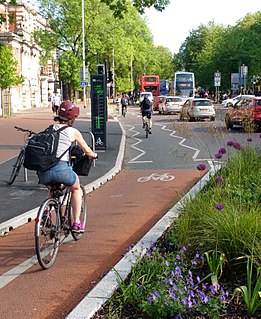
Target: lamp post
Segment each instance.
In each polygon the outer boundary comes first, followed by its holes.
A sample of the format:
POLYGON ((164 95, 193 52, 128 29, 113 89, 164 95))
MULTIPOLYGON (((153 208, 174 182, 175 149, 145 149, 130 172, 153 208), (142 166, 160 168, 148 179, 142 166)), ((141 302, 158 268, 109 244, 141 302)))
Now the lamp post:
MULTIPOLYGON (((82 64, 83 70, 83 82, 87 81, 86 80, 85 60, 85 34, 84 11, 84 0, 82 0, 82 52, 83 66, 82 64)), ((83 88, 84 106, 85 109, 86 107, 86 87, 84 84, 83 88)))

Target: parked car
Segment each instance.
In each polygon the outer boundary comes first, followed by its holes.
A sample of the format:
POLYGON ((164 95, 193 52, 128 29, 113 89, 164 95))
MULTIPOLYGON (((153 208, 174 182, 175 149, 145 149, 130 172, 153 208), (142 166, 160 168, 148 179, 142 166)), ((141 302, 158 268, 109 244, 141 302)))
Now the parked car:
POLYGON ((159 104, 165 96, 161 95, 160 96, 156 96, 154 99, 153 104, 153 111, 158 111, 159 109, 159 104))
POLYGON ((235 105, 236 102, 245 98, 252 97, 254 97, 254 95, 237 95, 239 96, 235 96, 235 97, 223 100, 221 104, 222 106, 227 107, 234 105, 235 105))
POLYGON ((139 103, 141 103, 145 96, 149 98, 148 99, 152 102, 150 103, 153 103, 153 96, 152 92, 141 92, 140 94, 139 103))
POLYGON ((180 120, 187 120, 191 121, 205 119, 209 119, 212 121, 216 120, 215 119, 215 110, 213 104, 210 99, 202 98, 190 98, 186 100, 186 101, 182 106, 182 108, 180 112, 180 120))
POLYGON ((164 114, 175 114, 179 113, 182 107, 181 105, 185 102, 183 100, 181 97, 173 96, 164 96, 159 104, 159 114, 163 113, 164 114))
POLYGON ((261 129, 261 97, 249 97, 240 100, 237 102, 232 106, 230 106, 225 115, 225 121, 227 129, 232 129, 234 125, 237 125, 242 126, 246 128, 248 124, 250 127, 252 123, 253 124, 255 125, 254 129, 257 128, 261 129))

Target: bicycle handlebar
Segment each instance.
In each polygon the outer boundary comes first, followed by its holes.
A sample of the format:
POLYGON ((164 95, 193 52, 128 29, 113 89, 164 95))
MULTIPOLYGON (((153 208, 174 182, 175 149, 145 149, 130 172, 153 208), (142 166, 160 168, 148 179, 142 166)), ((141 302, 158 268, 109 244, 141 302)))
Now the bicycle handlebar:
POLYGON ((20 127, 14 126, 14 128, 18 131, 27 132, 31 135, 36 134, 35 132, 28 129, 25 129, 20 127))

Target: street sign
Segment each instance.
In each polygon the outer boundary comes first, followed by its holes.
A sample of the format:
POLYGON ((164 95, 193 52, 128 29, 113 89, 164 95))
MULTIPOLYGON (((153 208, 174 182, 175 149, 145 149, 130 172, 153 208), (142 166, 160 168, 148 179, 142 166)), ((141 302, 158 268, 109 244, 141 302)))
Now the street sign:
POLYGON ((95 149, 106 149, 106 126, 107 116, 106 93, 106 79, 105 74, 92 74, 91 77, 91 122, 92 132, 95 138, 95 149))
POLYGON ((221 73, 219 72, 215 72, 214 75, 214 86, 217 87, 221 85, 221 73))
POLYGON ((88 81, 80 81, 80 86, 83 87, 88 86, 88 81))

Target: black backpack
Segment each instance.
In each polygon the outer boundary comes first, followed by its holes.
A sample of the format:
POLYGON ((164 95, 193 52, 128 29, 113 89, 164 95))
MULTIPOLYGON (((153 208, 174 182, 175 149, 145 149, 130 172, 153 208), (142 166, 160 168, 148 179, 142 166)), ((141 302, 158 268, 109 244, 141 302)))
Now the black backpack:
POLYGON ((29 139, 28 143, 25 148, 24 167, 30 170, 41 171, 47 170, 57 164, 62 156, 68 151, 69 151, 70 147, 59 157, 56 157, 57 150, 59 141, 60 132, 69 126, 64 126, 55 131, 53 125, 50 125, 47 129, 34 135, 29 139))
POLYGON ((142 109, 145 110, 149 110, 150 109, 152 105, 149 99, 148 98, 144 98, 144 99, 141 103, 142 109))

